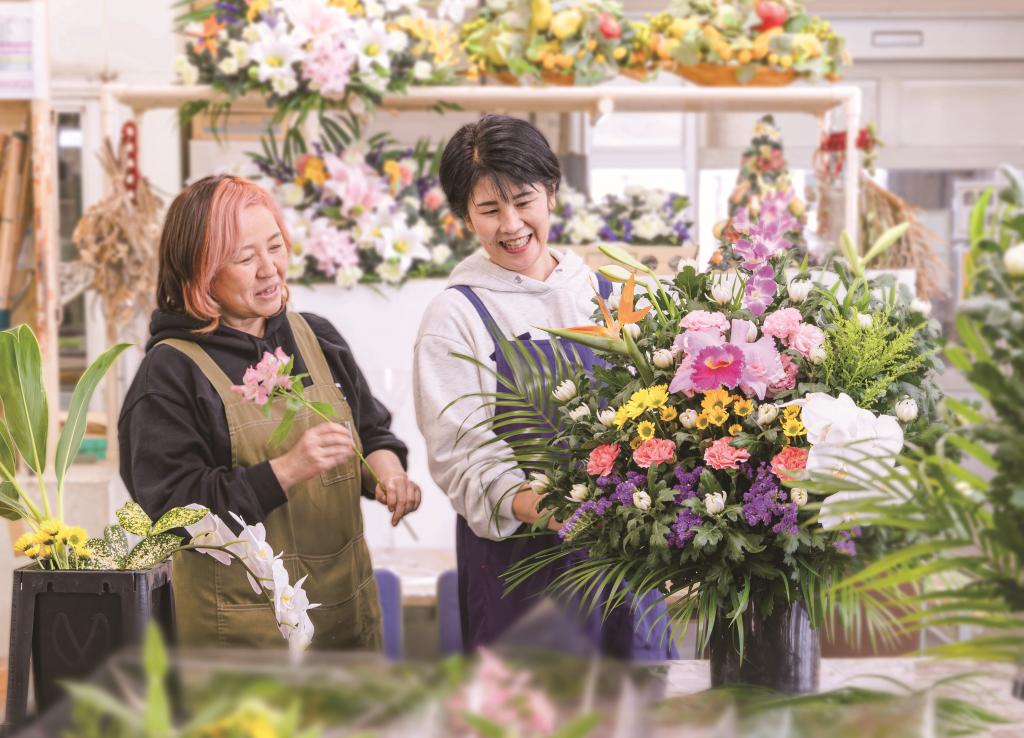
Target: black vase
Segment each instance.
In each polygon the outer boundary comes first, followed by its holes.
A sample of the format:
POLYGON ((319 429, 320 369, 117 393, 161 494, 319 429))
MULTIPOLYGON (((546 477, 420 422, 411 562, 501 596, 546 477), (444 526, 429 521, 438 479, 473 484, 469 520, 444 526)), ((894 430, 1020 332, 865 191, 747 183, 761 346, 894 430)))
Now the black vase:
POLYGON ((762 618, 756 601, 752 601, 743 616, 744 644, 742 661, 740 655, 737 628, 726 619, 720 619, 715 625, 709 644, 712 686, 743 684, 759 686, 790 694, 817 692, 819 681, 820 651, 820 633, 811 626, 809 614, 801 601, 776 606, 769 616, 762 618))

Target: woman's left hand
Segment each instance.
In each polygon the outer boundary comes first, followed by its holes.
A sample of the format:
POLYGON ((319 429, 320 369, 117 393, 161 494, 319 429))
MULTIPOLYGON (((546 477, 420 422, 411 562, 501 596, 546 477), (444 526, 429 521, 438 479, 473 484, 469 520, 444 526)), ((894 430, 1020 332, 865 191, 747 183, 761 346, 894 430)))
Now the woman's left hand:
POLYGON ((405 474, 397 474, 386 479, 375 487, 375 496, 377 501, 388 506, 388 510, 392 513, 391 524, 396 527, 404 516, 418 509, 421 501, 421 488, 405 474))

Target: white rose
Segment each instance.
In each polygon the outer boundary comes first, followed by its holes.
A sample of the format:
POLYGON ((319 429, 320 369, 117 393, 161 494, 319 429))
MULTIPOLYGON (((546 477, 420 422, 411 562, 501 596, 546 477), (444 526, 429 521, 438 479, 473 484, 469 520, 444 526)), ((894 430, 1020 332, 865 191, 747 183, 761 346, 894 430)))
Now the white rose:
POLYGON ((658 349, 653 353, 652 360, 654 364, 657 368, 666 369, 672 367, 675 362, 675 358, 671 350, 665 349, 658 349))
POLYGON ((1008 249, 1004 254, 1003 259, 1005 267, 1009 275, 1016 277, 1024 276, 1024 242, 1008 249))
POLYGON ((807 299, 813 287, 812 283, 808 280, 794 280, 789 283, 788 290, 789 300, 795 304, 801 304, 807 299))
POLYGON ((228 56, 221 61, 218 65, 218 70, 225 75, 233 75, 238 72, 239 66, 237 59, 232 56, 228 56))
POLYGON ((451 248, 444 244, 439 244, 432 249, 431 255, 431 259, 434 264, 440 265, 445 263, 451 258, 452 254, 451 248))
POLYGON ((614 422, 616 414, 615 410, 611 408, 607 408, 600 411, 597 416, 599 422, 606 427, 611 427, 614 422))
POLYGON ((873 322, 871 316, 865 314, 857 313, 857 319, 859 324, 861 328, 867 329, 872 327, 873 322))
POLYGON ((353 286, 359 282, 363 275, 362 270, 357 267, 352 267, 348 268, 342 268, 338 269, 335 275, 335 284, 342 287, 348 288, 353 286))
POLYGON ((401 260, 397 259, 389 259, 382 262, 376 267, 377 274, 386 282, 392 284, 399 284, 405 275, 401 260))
POLYGON ((640 326, 634 323, 630 323, 623 326, 622 329, 623 332, 628 334, 634 341, 641 336, 641 330, 640 326))
POLYGON ((824 345, 818 345, 812 349, 809 357, 812 364, 817 365, 822 364, 826 356, 826 350, 824 345))
POLYGON ((919 411, 917 403, 913 398, 907 397, 896 403, 895 408, 895 414, 898 420, 905 423, 911 422, 917 419, 919 411))
POLYGON ((543 494, 546 492, 550 485, 550 480, 546 474, 536 472, 531 474, 529 485, 532 491, 538 495, 543 494))
POLYGON ((286 74, 278 74, 271 78, 271 87, 274 93, 280 96, 285 96, 289 94, 298 87, 298 83, 293 74, 288 73, 286 74))
POLYGON ((414 78, 418 80, 426 80, 431 77, 433 70, 432 65, 428 62, 424 60, 419 60, 414 64, 412 72, 414 78))
POLYGON ((635 507, 643 511, 649 510, 651 506, 651 499, 648 493, 642 490, 639 490, 633 493, 633 503, 635 507))
POLYGON ((585 484, 578 483, 571 486, 568 498, 575 502, 582 502, 588 498, 589 494, 589 487, 585 484))
POLYGON ((190 63, 185 55, 178 55, 175 60, 175 69, 182 84, 188 86, 197 84, 199 76, 199 72, 198 68, 190 63))
POLYGON ((929 316, 932 309, 932 305, 929 301, 917 298, 914 298, 910 305, 910 310, 913 312, 918 313, 925 317, 929 316))
POLYGON ((242 38, 250 44, 258 42, 260 39, 260 29, 255 23, 247 26, 242 30, 242 38))
POLYGON ((758 411, 756 419, 757 424, 763 427, 769 425, 777 418, 779 411, 777 406, 772 403, 763 403, 758 407, 758 411))
POLYGON ((808 494, 806 489, 797 487, 791 489, 790 496, 791 501, 799 507, 803 507, 808 501, 808 494))
POLYGON ((679 419, 681 425, 687 429, 693 429, 696 425, 698 414, 694 409, 687 409, 680 414, 679 419))
POLYGON ((575 408, 568 413, 571 420, 578 422, 591 414, 590 408, 586 405, 580 405, 579 407, 575 408))
POLYGON ((249 45, 243 41, 231 40, 228 44, 229 51, 235 59, 239 66, 246 65, 249 61, 249 45))
POLYGON ((553 393, 554 398, 562 403, 567 402, 575 397, 577 393, 577 389, 575 383, 571 380, 565 380, 556 387, 553 393))
POLYGON ((303 189, 291 181, 280 186, 277 193, 282 204, 288 207, 294 208, 302 202, 304 195, 303 189))
POLYGON ((704 496, 704 505, 708 514, 713 515, 719 515, 724 511, 726 498, 724 491, 717 493, 709 493, 704 496))

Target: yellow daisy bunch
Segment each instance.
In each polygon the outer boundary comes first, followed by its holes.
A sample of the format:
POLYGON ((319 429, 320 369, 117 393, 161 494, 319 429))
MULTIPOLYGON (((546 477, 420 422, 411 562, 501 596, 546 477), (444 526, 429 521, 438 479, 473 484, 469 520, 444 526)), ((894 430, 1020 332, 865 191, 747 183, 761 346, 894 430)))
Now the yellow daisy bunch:
POLYGON ((788 438, 793 438, 805 435, 807 431, 800 417, 801 407, 796 405, 791 405, 784 408, 783 413, 780 417, 780 422, 784 435, 788 438))
POLYGON ((753 401, 749 399, 736 396, 733 397, 733 413, 739 417, 745 417, 751 414, 754 408, 753 401))
POLYGON ((659 416, 662 421, 668 423, 676 420, 678 416, 678 412, 676 408, 671 406, 665 406, 660 409, 659 416))
POLYGON ((92 553, 86 545, 89 537, 86 530, 77 526, 67 526, 58 520, 48 519, 41 522, 37 531, 24 533, 16 540, 13 546, 15 553, 24 555, 30 558, 40 560, 49 558, 54 554, 55 548, 59 551, 63 550, 82 559, 90 558, 92 553))
POLYGON ((720 388, 705 392, 702 397, 701 404, 702 412, 709 413, 712 409, 717 408, 724 409, 733 401, 734 397, 726 390, 720 388))
POLYGON ((644 441, 648 440, 654 437, 656 432, 656 428, 653 422, 646 420, 639 423, 637 427, 637 434, 640 439, 644 441))

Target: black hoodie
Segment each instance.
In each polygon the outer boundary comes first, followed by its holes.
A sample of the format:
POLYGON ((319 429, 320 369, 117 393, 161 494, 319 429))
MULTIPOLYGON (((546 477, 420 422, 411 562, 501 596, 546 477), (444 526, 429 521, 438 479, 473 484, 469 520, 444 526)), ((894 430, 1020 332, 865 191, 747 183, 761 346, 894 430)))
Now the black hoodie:
MULTIPOLYGON (((195 363, 173 347, 156 345, 164 339, 175 338, 196 341, 211 357, 233 383, 240 384, 246 368, 257 363, 265 351, 273 352, 278 346, 295 358, 292 374, 307 373, 285 314, 268 319, 262 338, 222 325, 205 336, 192 331, 203 324, 181 313, 156 310, 152 316, 146 353, 125 399, 119 420, 120 474, 134 500, 154 519, 172 507, 199 502, 227 522, 229 510, 253 525, 288 500, 268 462, 232 469, 230 440, 222 400, 195 363)), ((333 377, 350 406, 365 455, 380 449, 391 449, 406 466, 407 447, 390 432, 391 415, 373 396, 349 346, 330 323, 317 315, 302 314, 316 335, 333 377)))

